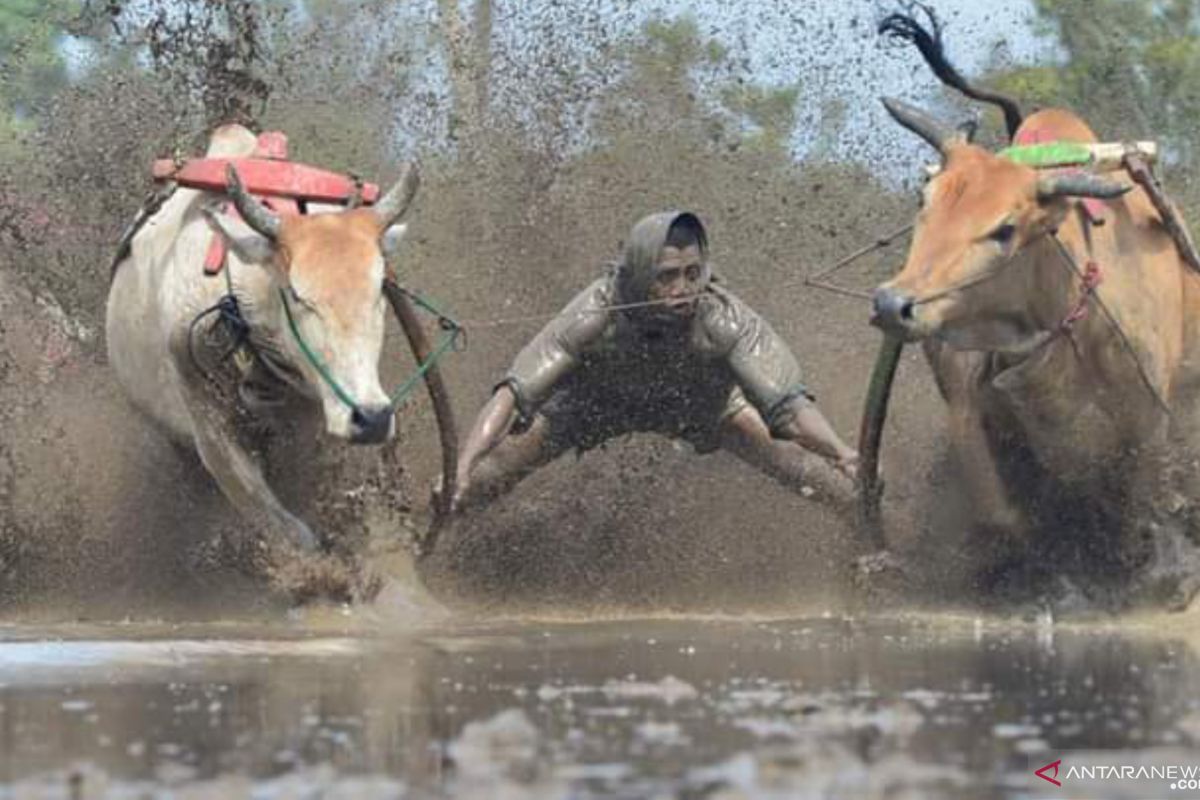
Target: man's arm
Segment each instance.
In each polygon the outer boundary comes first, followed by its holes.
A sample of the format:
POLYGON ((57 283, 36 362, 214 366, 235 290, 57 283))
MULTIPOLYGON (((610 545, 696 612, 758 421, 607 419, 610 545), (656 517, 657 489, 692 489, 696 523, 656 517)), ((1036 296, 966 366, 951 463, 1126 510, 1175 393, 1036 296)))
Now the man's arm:
POLYGON ((529 418, 563 378, 576 367, 580 354, 600 335, 608 324, 606 284, 603 280, 593 284, 579 294, 520 351, 505 376, 479 414, 460 452, 457 480, 456 502, 466 494, 474 474, 480 463, 510 432, 518 416, 529 418))
POLYGON ((830 460, 837 469, 853 480, 857 480, 858 453, 841 439, 817 406, 806 398, 798 398, 791 402, 792 407, 784 420, 780 421, 772 431, 774 437, 794 441, 804 447, 830 460))
POLYGON ((516 396, 509 383, 500 385, 480 412, 462 448, 459 459, 457 481, 458 493, 460 497, 469 482, 470 476, 480 459, 493 449, 509 432, 517 417, 517 407, 516 396))
POLYGON ((794 354, 767 322, 740 300, 726 292, 728 311, 721 322, 733 341, 728 353, 728 362, 745 394, 760 411, 774 438, 792 441, 832 462, 834 466, 849 477, 856 478, 858 453, 843 441, 817 406, 805 387, 801 370, 794 354))

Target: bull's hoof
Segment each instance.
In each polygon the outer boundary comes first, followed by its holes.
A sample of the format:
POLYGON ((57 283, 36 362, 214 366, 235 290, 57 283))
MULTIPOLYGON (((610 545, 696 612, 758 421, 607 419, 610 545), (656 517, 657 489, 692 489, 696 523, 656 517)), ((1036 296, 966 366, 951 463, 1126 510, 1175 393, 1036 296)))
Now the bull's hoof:
POLYGON ((907 567, 900 558, 888 550, 883 549, 856 558, 852 563, 851 581, 858 599, 864 603, 868 609, 889 609, 905 602, 913 596, 914 583, 907 567))
POLYGON ((285 533, 285 540, 293 547, 303 553, 310 554, 318 552, 321 548, 320 540, 307 524, 297 519, 294 525, 289 526, 289 530, 285 533))

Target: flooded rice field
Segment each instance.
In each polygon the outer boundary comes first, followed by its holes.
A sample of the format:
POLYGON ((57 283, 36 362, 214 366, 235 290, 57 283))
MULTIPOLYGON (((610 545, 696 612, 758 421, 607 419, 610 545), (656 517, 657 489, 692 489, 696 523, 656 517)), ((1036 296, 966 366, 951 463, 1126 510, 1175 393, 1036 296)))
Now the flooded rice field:
POLYGON ((1129 797, 1200 796, 1183 777, 1200 759, 1200 659, 1192 642, 1163 635, 1155 620, 1111 626, 1018 625, 965 616, 858 618, 821 615, 791 619, 680 618, 595 621, 507 621, 394 635, 331 623, 296 620, 286 626, 120 624, 47 629, 10 626, 0 632, 0 798, 196 797, 315 798, 531 797, 746 798, 1129 797), (1034 772, 1058 760, 1058 787, 1034 772))

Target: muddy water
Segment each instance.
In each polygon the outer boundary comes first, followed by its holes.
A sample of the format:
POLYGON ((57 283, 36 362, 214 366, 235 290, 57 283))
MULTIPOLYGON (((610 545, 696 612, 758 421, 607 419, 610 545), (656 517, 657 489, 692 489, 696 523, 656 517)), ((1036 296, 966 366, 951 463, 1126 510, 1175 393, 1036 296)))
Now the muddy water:
POLYGON ((1032 770, 1057 759, 1076 765, 1200 765, 1200 655, 1189 642, 1163 635, 1157 622, 1109 627, 1017 626, 973 618, 860 619, 818 616, 787 620, 673 619, 572 622, 517 621, 394 636, 296 620, 293 627, 123 625, 66 629, 3 628, 0 662, 0 797, 346 797, 351 798, 452 797, 1014 797, 1070 795, 1116 797, 1200 796, 1151 780, 1068 779, 1062 790, 1038 779, 1032 770))

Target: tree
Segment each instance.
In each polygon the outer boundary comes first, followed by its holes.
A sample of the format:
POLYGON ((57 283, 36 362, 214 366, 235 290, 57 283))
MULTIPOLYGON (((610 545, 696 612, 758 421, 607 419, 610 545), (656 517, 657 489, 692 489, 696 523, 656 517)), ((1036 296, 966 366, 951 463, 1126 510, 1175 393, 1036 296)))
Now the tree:
POLYGON ((1165 146, 1171 188, 1187 208, 1200 209, 1200 189, 1195 179, 1200 170, 1200 131, 1194 123, 1200 116, 1200 3, 1195 0, 1035 0, 1038 34, 1057 43, 1065 55, 1064 63, 993 70, 988 80, 1020 99, 1027 108, 1052 105, 1071 108, 1086 118, 1102 139, 1153 138, 1165 146))
POLYGON ((492 0, 474 0, 471 25, 469 29, 460 12, 458 0, 438 0, 439 23, 447 51, 448 74, 452 90, 452 102, 450 112, 449 133, 452 140, 464 139, 468 154, 475 155, 477 138, 483 131, 488 113, 492 26, 492 0))
POLYGON ((60 47, 67 21, 79 15, 81 3, 77 0, 7 0, 0 4, 0 159, 11 161, 20 157, 21 139, 29 130, 39 107, 67 83, 66 65, 60 47))

